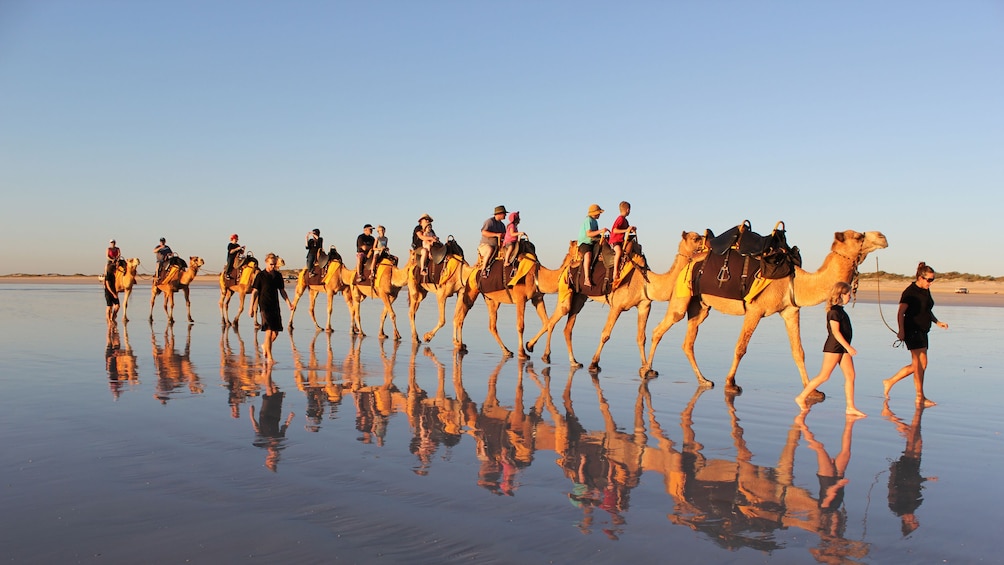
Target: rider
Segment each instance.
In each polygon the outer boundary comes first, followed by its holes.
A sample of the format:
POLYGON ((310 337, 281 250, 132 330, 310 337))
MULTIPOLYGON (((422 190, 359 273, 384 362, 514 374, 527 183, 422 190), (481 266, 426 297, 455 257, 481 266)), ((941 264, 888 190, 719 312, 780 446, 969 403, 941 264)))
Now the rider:
POLYGON ((360 282, 363 278, 364 266, 375 243, 375 239, 372 234, 373 230, 373 226, 368 223, 363 226, 363 233, 359 234, 356 241, 356 248, 357 270, 356 280, 360 282))
POLYGON ((117 263, 121 258, 121 253, 119 248, 117 247, 115 238, 109 241, 109 247, 107 248, 106 255, 107 261, 110 263, 117 263))
POLYGON ((597 204, 592 204, 588 210, 587 215, 580 229, 578 240, 579 245, 578 249, 583 258, 584 286, 591 286, 591 269, 592 249, 596 242, 598 242, 603 235, 610 231, 606 228, 599 228, 597 219, 605 211, 597 204))
POLYGON ((225 269, 225 277, 229 279, 231 278, 235 278, 233 271, 238 258, 243 252, 245 248, 238 243, 239 236, 235 233, 230 236, 230 241, 227 248, 227 261, 225 269))
POLYGON ((489 270, 489 263, 495 256, 506 232, 506 227, 502 220, 506 217, 507 212, 503 204, 495 207, 493 215, 485 221, 481 229, 481 238, 478 250, 482 276, 486 276, 489 270))
POLYGON ((316 228, 306 234, 306 241, 305 248, 307 249, 306 262, 306 268, 309 274, 317 263, 318 255, 323 246, 323 239, 320 235, 320 230, 316 228))
POLYGON ((159 241, 159 243, 153 250, 157 258, 157 271, 155 280, 159 281, 164 271, 166 266, 173 254, 172 250, 166 243, 166 238, 162 237, 159 241))

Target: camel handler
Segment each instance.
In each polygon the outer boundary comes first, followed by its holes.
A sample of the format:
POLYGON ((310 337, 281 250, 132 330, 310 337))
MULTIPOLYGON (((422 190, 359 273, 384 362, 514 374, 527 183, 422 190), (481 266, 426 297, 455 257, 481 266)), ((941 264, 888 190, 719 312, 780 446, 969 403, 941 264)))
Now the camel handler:
POLYGON ((502 220, 506 217, 507 211, 503 204, 495 207, 493 216, 487 219, 484 223, 481 229, 481 239, 478 247, 479 259, 482 277, 487 276, 490 266, 500 247, 506 232, 506 227, 502 220))

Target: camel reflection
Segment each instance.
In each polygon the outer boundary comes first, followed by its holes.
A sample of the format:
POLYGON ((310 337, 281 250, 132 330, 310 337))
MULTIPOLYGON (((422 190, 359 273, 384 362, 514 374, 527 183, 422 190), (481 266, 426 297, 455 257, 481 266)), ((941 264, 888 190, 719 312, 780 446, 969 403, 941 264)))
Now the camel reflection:
POLYGON ((248 413, 256 436, 252 444, 266 450, 265 466, 271 471, 276 472, 281 452, 284 448, 285 434, 295 414, 290 412, 284 422, 280 423, 282 415, 282 403, 285 395, 272 380, 272 364, 265 363, 258 381, 263 391, 260 399, 261 405, 257 419, 253 403, 248 413))
POLYGON ((571 387, 578 368, 572 367, 563 392, 564 415, 556 407, 551 394, 549 368, 542 371, 543 381, 531 370, 530 374, 542 391, 542 407, 552 418, 554 424, 538 426, 536 433, 537 447, 544 449, 553 449, 558 456, 557 463, 574 486, 568 496, 571 503, 582 511, 583 517, 576 525, 584 533, 591 533, 598 519, 594 512, 597 508, 606 512, 598 524, 603 533, 612 539, 618 539, 626 522, 624 513, 629 509, 629 491, 638 485, 643 469, 642 464, 645 442, 644 430, 636 425, 633 433, 629 434, 618 430, 598 378, 592 377, 604 423, 603 431, 588 431, 581 424, 574 411, 571 395, 571 387))
POLYGON ((345 373, 346 380, 353 383, 352 389, 356 410, 356 429, 361 433, 358 440, 366 444, 374 443, 379 446, 383 446, 390 417, 394 412, 403 410, 405 405, 404 396, 393 382, 394 378, 393 370, 400 341, 392 340, 392 352, 389 358, 384 349, 386 340, 378 340, 383 368, 383 381, 377 385, 365 384, 366 373, 363 369, 353 375, 345 373))
POLYGON ((160 348, 151 322, 151 337, 152 353, 157 380, 154 395, 162 404, 166 404, 172 395, 177 394, 177 389, 186 384, 190 394, 202 394, 204 389, 200 379, 190 359, 192 324, 188 325, 185 345, 183 353, 177 353, 175 343, 174 327, 171 323, 165 327, 164 336, 164 346, 160 348))
POLYGON ((420 344, 413 341, 411 348, 411 356, 409 364, 409 379, 406 400, 406 409, 412 433, 412 437, 409 443, 409 451, 417 458, 417 464, 411 470, 418 475, 427 475, 434 455, 440 445, 445 445, 448 449, 460 443, 465 426, 472 425, 478 408, 470 399, 463 387, 461 362, 462 356, 454 356, 453 379, 455 394, 452 399, 446 394, 445 367, 428 347, 423 348, 423 354, 431 360, 437 370, 437 390, 432 398, 417 382, 417 352, 420 344))
POLYGON ((343 387, 341 381, 336 382, 334 376, 334 358, 330 333, 326 334, 326 359, 324 363, 320 362, 317 351, 317 341, 323 330, 315 331, 310 343, 306 364, 296 346, 290 329, 290 339, 294 371, 294 379, 299 390, 304 393, 306 399, 305 418, 305 430, 312 432, 319 432, 330 405, 330 418, 335 418, 342 398, 343 387))
POLYGON ((912 422, 907 424, 896 416, 889 408, 887 400, 883 409, 882 415, 891 421, 906 440, 906 445, 899 459, 891 463, 888 484, 888 505, 890 510, 901 519, 902 536, 908 536, 920 526, 915 513, 923 500, 923 483, 927 481, 937 481, 937 477, 923 477, 920 472, 920 468, 922 449, 921 420, 925 407, 921 405, 916 406, 912 422))
POLYGON ((109 388, 113 398, 117 401, 125 388, 139 384, 137 358, 130 345, 128 334, 128 324, 123 324, 121 336, 117 324, 108 324, 105 357, 109 388))
MULTIPOLYGON (((252 345, 253 356, 248 354, 245 342, 241 336, 237 325, 222 326, 220 342, 220 375, 223 383, 228 392, 228 402, 232 418, 240 418, 240 405, 248 401, 249 397, 257 396, 258 391, 257 378, 261 362, 260 358, 261 354, 256 341, 252 345), (238 342, 236 352, 231 343, 231 332, 238 342)), ((252 336, 256 338, 258 333, 252 331, 252 336)))

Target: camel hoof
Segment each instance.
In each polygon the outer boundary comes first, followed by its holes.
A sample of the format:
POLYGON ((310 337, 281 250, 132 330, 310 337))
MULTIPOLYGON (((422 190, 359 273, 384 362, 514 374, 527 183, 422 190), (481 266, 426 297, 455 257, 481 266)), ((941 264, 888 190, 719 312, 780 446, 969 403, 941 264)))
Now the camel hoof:
POLYGON ((547 364, 550 364, 551 362, 549 354, 543 354, 541 358, 542 361, 547 364))
POLYGON ((506 358, 512 358, 514 353, 509 350, 504 350, 503 353, 503 357, 506 358))
POLYGON ((730 384, 725 386, 725 392, 727 395, 738 396, 742 394, 742 387, 734 384, 730 384))
POLYGON ((817 390, 807 396, 807 400, 814 403, 821 402, 825 400, 825 394, 821 391, 817 390))
POLYGON ((333 333, 333 328, 329 327, 328 327, 323 330, 327 333, 333 333))
POLYGON ((191 323, 195 323, 195 320, 191 317, 189 315, 188 320, 188 322, 191 323))
POLYGON ((596 363, 591 363, 588 370, 591 372, 596 373, 600 372, 601 370, 600 366, 596 363))
POLYGON ((394 336, 394 340, 395 342, 399 342, 402 341, 402 338, 400 334, 395 334, 394 336))
POLYGON ((583 367, 583 364, 578 362, 574 360, 573 359, 570 363, 570 367, 578 369, 583 367))
POLYGON ((526 360, 529 359, 529 355, 524 351, 521 350, 518 354, 518 358, 522 360, 526 360))
POLYGON ((642 368, 639 372, 641 378, 644 380, 655 378, 657 378, 659 375, 658 371, 642 368))
POLYGON ((533 344, 530 342, 526 342, 525 345, 526 352, 533 353, 533 344))
POLYGON ((434 336, 434 334, 430 332, 427 332, 423 337, 423 341, 426 342, 431 342, 434 336))
POLYGON ((698 386, 702 388, 711 389, 709 388, 714 388, 715 384, 714 382, 706 379, 702 379, 698 381, 698 386))
POLYGON ((383 332, 380 332, 378 335, 378 339, 380 339, 382 340, 387 338, 389 336, 383 332))

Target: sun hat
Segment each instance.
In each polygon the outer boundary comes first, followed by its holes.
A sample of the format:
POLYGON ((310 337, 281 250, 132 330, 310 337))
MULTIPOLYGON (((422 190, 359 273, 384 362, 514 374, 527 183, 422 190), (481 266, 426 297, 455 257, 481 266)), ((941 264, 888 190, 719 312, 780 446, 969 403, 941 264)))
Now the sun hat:
POLYGON ((599 205, 594 203, 589 208, 588 214, 601 213, 605 212, 604 211, 599 205))
POLYGON ((113 244, 117 242, 116 241, 115 239, 111 239, 110 238, 109 243, 113 244))
POLYGON ((494 214, 506 214, 507 212, 506 208, 502 205, 501 205, 494 207, 494 214))
POLYGON ((433 222, 433 219, 428 213, 424 214, 418 219, 419 222, 424 219, 430 221, 428 222, 433 222))

